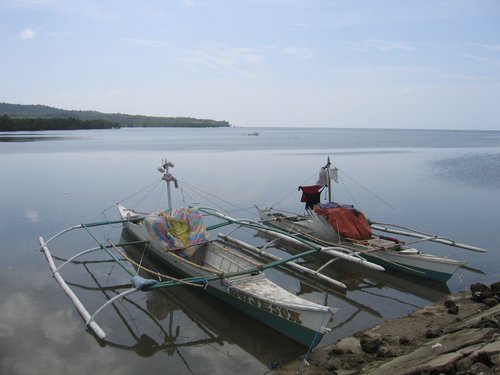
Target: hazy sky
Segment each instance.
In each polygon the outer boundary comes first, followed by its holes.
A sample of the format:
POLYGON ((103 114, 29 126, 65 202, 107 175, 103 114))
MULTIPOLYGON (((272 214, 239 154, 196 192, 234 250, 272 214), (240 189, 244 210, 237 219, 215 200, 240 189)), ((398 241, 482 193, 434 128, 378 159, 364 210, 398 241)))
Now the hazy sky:
POLYGON ((281 126, 500 129, 500 0, 417 0, 413 1, 294 0, 0 0, 0 102, 48 105, 66 109, 86 109, 134 114, 180 116, 226 120, 236 126, 281 126))

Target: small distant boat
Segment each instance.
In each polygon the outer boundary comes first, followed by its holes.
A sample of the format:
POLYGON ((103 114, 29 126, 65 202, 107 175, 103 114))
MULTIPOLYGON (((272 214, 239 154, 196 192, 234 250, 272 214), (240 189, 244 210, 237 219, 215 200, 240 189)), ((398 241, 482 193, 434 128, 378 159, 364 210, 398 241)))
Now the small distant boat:
MULTIPOLYGON (((265 264, 244 255, 252 246, 224 235, 214 240, 209 239, 208 230, 233 223, 239 225, 259 228, 264 226, 232 218, 216 210, 207 208, 172 208, 154 213, 139 212, 118 204, 120 220, 77 225, 66 229, 46 241, 40 236, 39 241, 55 278, 73 302, 87 324, 99 338, 104 339, 105 333, 95 321, 95 317, 102 309, 116 300, 132 293, 182 285, 187 286, 202 286, 215 297, 265 324, 296 342, 311 348, 317 346, 324 334, 331 330, 327 326, 337 309, 311 302, 287 291, 267 278, 263 270, 284 265, 299 257, 295 256, 284 259, 277 259, 265 264), (61 276, 59 271, 64 265, 89 252, 101 250, 107 252, 111 258, 131 275, 132 288, 110 299, 92 315, 86 309, 61 276), (101 244, 88 228, 113 224, 122 223, 125 230, 137 240, 130 244, 145 244, 157 259, 181 275, 180 279, 169 276, 167 280, 148 279, 132 274, 118 258, 125 256, 117 247, 129 245, 125 243, 114 245, 110 240, 108 245, 101 244), (77 254, 57 268, 48 246, 49 242, 67 232, 81 228, 86 229, 99 246, 77 254), (222 223, 206 229, 201 214, 222 220, 222 223)), ((171 208, 170 183, 177 185, 177 181, 168 171, 174 165, 165 160, 159 169, 167 183, 168 204, 171 208)))
MULTIPOLYGON (((331 180, 337 180, 337 168, 331 168, 330 158, 325 166, 321 169, 319 181, 316 185, 300 187, 303 192, 302 201, 306 203, 306 214, 302 215, 286 213, 273 209, 258 209, 261 220, 265 225, 283 230, 292 237, 300 238, 322 246, 336 247, 337 250, 353 255, 358 255, 369 261, 387 268, 392 269, 443 282, 447 281, 456 271, 467 263, 444 257, 428 254, 408 246, 419 242, 430 241, 478 252, 487 251, 477 247, 459 243, 443 237, 426 234, 398 226, 368 221, 362 213, 351 206, 334 203, 331 198, 331 180), (405 241, 379 234, 375 235, 372 231, 384 232, 416 238, 414 241, 405 241), (320 204, 320 193, 325 186, 328 190, 329 202, 325 204, 320 204)), ((286 239, 282 239, 286 244, 291 242, 286 239)))
POLYGON ((259 136, 259 133, 257 131, 253 131, 253 132, 248 133, 248 136, 259 136))

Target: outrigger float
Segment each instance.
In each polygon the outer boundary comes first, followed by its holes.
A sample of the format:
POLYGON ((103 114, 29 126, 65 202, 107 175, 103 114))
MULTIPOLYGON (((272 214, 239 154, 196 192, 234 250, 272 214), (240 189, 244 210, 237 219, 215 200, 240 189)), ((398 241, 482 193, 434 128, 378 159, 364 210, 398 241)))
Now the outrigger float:
MULTIPOLYGON (((386 224, 367 220, 363 214, 352 206, 338 204, 333 202, 331 180, 337 181, 337 168, 332 167, 329 156, 326 166, 321 168, 317 185, 299 187, 303 192, 301 201, 306 203, 306 211, 305 215, 293 214, 269 208, 263 209, 257 208, 263 224, 271 228, 282 230, 288 237, 281 237, 285 250, 300 245, 297 240, 318 246, 328 247, 349 256, 358 256, 389 269, 393 269, 445 283, 458 269, 467 263, 444 257, 424 253, 410 246, 417 243, 428 241, 477 252, 487 252, 484 249, 454 241, 440 236, 427 234, 396 225, 386 224), (400 239, 388 237, 378 232, 384 232, 416 239, 411 241, 404 241, 400 239), (328 188, 328 202, 320 205, 320 194, 324 187, 328 188)), ((324 251, 317 254, 329 257, 333 261, 332 255, 324 251)))
MULTIPOLYGON (((177 286, 196 286, 205 288, 209 293, 299 343, 312 348, 319 344, 324 334, 330 331, 328 324, 337 309, 308 301, 289 292, 268 279, 263 271, 276 267, 287 267, 298 275, 302 274, 331 286, 342 289, 346 287, 343 283, 323 275, 320 270, 314 271, 293 262, 313 253, 322 252, 378 270, 384 269, 356 255, 343 254, 335 247, 319 246, 300 239, 289 239, 303 244, 308 250, 285 258, 277 258, 265 252, 265 248, 257 248, 227 235, 219 234, 218 239, 209 239, 208 231, 229 225, 268 232, 277 237, 286 239, 290 236, 278 229, 271 229, 257 221, 239 220, 211 208, 188 208, 170 209, 151 214, 139 212, 118 204, 119 220, 75 225, 63 230, 47 240, 39 238, 40 248, 44 253, 54 277, 71 300, 89 328, 102 340, 107 335, 94 319, 103 309, 116 301, 133 293, 177 286), (131 276, 131 288, 111 298, 91 314, 61 275, 61 269, 69 263, 74 262, 80 257, 96 251, 105 253, 131 276), (146 246, 156 258, 182 276, 182 278, 154 274, 158 279, 140 277, 136 269, 132 268, 121 247, 140 244, 146 246), (98 245, 82 251, 57 266, 48 245, 55 239, 71 231, 80 229, 85 230, 98 245), (91 228, 121 224, 125 230, 138 241, 114 243, 109 240, 105 244, 98 240, 91 228), (220 223, 207 227, 203 224, 202 216, 219 219, 220 223), (266 261, 258 261, 244 253, 249 253, 266 261)), ((168 204, 171 208, 171 182, 178 183, 168 170, 174 165, 164 160, 160 170, 167 185, 168 204)))

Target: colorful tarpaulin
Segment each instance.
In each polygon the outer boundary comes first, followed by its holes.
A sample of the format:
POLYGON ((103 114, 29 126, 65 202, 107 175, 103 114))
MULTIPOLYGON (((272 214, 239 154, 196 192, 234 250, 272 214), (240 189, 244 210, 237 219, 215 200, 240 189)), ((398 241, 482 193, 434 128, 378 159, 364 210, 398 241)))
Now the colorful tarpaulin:
POLYGON ((179 248, 180 255, 187 257, 192 256, 196 250, 196 246, 190 246, 203 243, 209 240, 209 236, 203 223, 203 219, 201 214, 198 210, 189 208, 175 208, 162 211, 158 211, 156 215, 149 215, 144 219, 145 226, 149 233, 153 238, 164 242, 167 248, 179 248))

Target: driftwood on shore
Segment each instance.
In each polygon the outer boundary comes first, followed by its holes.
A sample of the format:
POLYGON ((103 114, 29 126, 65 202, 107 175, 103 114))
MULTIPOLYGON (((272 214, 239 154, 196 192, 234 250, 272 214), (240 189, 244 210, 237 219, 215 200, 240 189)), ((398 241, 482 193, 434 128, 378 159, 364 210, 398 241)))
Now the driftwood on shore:
POLYGON ((308 358, 308 362, 305 366, 300 359, 277 370, 275 374, 296 374, 299 368, 301 374, 326 374, 349 375, 365 374, 372 375, 425 375, 452 374, 463 375, 484 374, 500 374, 500 283, 496 282, 489 287, 483 284, 475 284, 471 286, 471 291, 454 294, 435 304, 418 309, 406 317, 390 320, 358 334, 341 340, 330 346, 317 349, 308 358))

